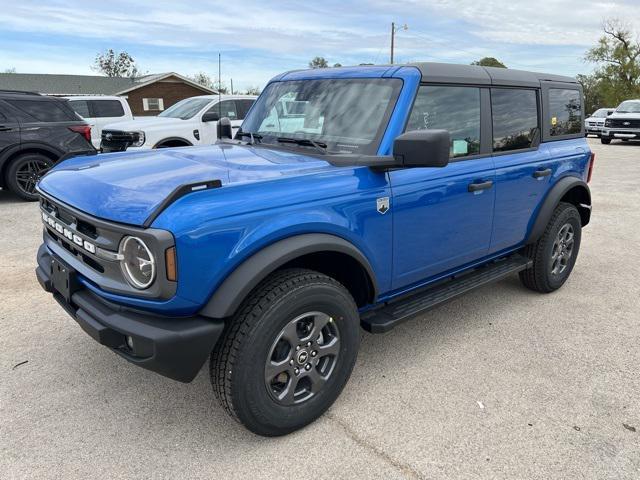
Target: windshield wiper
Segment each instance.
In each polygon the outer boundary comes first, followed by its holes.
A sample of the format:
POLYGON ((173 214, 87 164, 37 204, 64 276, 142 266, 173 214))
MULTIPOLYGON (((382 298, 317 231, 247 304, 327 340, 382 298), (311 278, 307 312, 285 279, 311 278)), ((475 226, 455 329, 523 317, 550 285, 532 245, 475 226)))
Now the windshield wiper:
POLYGON ((299 138, 281 137, 277 137, 277 141, 281 143, 292 143, 303 146, 311 146, 315 148, 315 149, 323 154, 326 154, 327 145, 325 143, 319 142, 309 139, 304 138, 298 139, 299 138))
POLYGON ((236 134, 236 136, 241 137, 249 136, 251 140, 250 145, 256 144, 256 140, 258 140, 260 144, 263 137, 263 136, 259 134, 251 132, 247 132, 239 131, 236 134))

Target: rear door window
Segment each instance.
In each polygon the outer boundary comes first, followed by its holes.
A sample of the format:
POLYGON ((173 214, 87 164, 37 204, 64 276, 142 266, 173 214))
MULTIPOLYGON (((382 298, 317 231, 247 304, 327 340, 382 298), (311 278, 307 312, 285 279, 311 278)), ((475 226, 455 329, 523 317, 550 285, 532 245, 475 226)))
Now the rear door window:
POLYGON ((548 92, 550 127, 550 136, 558 136, 572 134, 580 134, 582 127, 582 109, 580 91, 573 89, 568 89, 550 88, 548 92))
POLYGON ((530 148, 539 126, 537 92, 533 90, 522 89, 492 88, 491 93, 493 136, 493 150, 500 152, 530 148))
POLYGON ((208 111, 213 112, 219 113, 221 118, 227 117, 231 120, 238 120, 238 110, 236 106, 236 102, 233 100, 225 100, 213 106, 208 111))
POLYGON ((420 87, 417 95, 407 124, 406 131, 429 129, 443 129, 449 131, 451 137, 450 152, 452 158, 480 154, 480 87, 468 87, 425 85, 420 87))
POLYGON ((121 117, 125 115, 124 110, 121 103, 117 100, 88 100, 92 113, 92 117, 98 118, 109 117, 121 117))
POLYGON ((88 103, 86 100, 72 100, 74 101, 69 101, 69 105, 74 109, 76 113, 85 118, 90 118, 91 116, 88 103))
POLYGON ((239 119, 244 119, 254 102, 254 100, 246 99, 242 100, 236 100, 235 102, 238 109, 238 111, 239 119))
POLYGON ((58 101, 50 100, 33 100, 7 99, 6 102, 13 106, 19 110, 28 114, 33 119, 43 122, 66 122, 76 120, 73 110, 64 108, 64 105, 60 105, 58 101))

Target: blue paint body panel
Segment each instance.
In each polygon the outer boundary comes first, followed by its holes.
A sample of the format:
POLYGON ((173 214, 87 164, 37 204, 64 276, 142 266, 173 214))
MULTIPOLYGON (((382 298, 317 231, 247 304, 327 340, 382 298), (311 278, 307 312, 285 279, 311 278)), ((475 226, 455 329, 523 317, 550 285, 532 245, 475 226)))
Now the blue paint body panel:
MULTIPOLYGON (((383 171, 362 167, 335 167, 309 149, 286 149, 244 145, 222 145, 107 154, 68 160, 57 165, 38 185, 49 195, 90 215, 115 222, 141 226, 173 190, 184 184, 219 179, 222 187, 187 194, 168 206, 153 222, 152 227, 169 231, 175 237, 179 281, 175 297, 161 301, 109 293, 85 279, 80 280, 91 290, 109 300, 132 307, 168 315, 192 315, 201 309, 222 282, 244 261, 268 245, 298 234, 323 233, 339 236, 359 249, 373 268, 379 290, 377 299, 379 303, 450 274, 482 263, 521 247, 548 192, 559 179, 569 175, 585 180, 590 153, 584 138, 544 143, 534 150, 452 162, 444 168, 420 168, 383 171), (493 180, 495 188, 469 193, 468 184, 493 180), (390 198, 390 209, 384 216, 376 210, 376 200, 382 197, 390 198), (552 168, 552 175, 538 180, 532 177, 534 170, 552 168)), ((394 139, 403 132, 421 77, 419 69, 409 66, 309 70, 285 73, 271 82, 325 78, 401 78, 403 85, 378 149, 378 155, 391 155, 394 139)))

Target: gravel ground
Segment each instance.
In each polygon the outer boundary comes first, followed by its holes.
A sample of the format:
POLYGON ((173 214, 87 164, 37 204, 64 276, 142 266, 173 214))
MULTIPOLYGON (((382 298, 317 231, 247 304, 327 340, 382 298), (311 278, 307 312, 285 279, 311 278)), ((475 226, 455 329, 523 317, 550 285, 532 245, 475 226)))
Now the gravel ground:
POLYGON ((557 293, 545 296, 523 289, 516 276, 479 290, 382 335, 363 334, 363 342, 354 374, 342 395, 327 415, 305 429, 283 438, 267 439, 255 436, 228 418, 214 400, 205 368, 191 385, 178 383, 132 366, 89 338, 37 284, 33 272, 41 228, 36 205, 23 203, 0 190, 0 304, 0 478, 400 478, 535 478, 640 479, 640 284, 638 280, 640 233, 640 144, 601 145, 594 139, 589 140, 598 157, 592 184, 594 211, 591 225, 585 230, 579 259, 569 282, 557 293))

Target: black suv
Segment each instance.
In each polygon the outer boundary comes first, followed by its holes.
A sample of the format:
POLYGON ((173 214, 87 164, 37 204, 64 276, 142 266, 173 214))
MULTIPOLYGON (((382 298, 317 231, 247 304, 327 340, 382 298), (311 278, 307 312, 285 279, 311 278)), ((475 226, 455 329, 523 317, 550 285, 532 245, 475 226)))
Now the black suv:
POLYGON ((97 153, 90 141, 91 137, 90 126, 78 116, 65 100, 59 98, 43 96, 37 93, 0 90, 0 187, 7 188, 23 199, 32 201, 38 198, 34 188, 39 179, 57 162, 70 156, 97 153))

